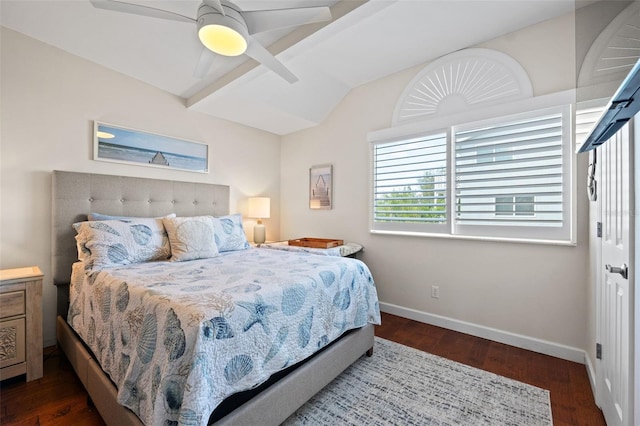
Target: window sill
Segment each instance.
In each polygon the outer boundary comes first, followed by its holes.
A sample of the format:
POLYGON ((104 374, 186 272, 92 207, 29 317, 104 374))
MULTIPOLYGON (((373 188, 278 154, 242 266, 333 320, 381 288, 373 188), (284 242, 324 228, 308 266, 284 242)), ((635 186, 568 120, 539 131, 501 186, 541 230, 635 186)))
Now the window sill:
POLYGON ((458 235, 449 234, 429 233, 394 231, 370 230, 370 233, 376 235, 388 235, 414 237, 437 238, 459 240, 467 240, 484 241, 501 242, 525 244, 531 244, 548 245, 572 247, 576 247, 577 243, 573 241, 549 240, 517 238, 493 237, 478 236, 458 235))

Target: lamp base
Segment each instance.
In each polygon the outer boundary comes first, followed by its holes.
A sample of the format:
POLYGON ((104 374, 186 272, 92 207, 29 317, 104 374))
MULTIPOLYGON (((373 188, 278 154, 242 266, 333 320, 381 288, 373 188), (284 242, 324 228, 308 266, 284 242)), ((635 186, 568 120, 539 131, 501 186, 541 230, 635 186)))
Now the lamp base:
POLYGON ((265 226, 262 224, 256 224, 254 227, 254 231, 253 235, 254 243, 259 244, 263 244, 266 240, 266 235, 265 226))

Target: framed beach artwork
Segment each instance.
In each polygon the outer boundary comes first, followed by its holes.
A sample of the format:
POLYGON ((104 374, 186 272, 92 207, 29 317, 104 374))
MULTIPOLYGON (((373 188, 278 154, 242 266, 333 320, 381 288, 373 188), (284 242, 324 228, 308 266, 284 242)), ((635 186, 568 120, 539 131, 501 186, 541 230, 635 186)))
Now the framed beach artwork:
POLYGON ((208 173, 208 145, 123 127, 96 122, 94 124, 94 160, 115 162, 204 173, 208 173))
POLYGON ((333 191, 332 174, 332 165, 320 165, 318 166, 312 166, 309 173, 310 177, 309 188, 309 207, 312 209, 332 209, 332 195, 333 191))

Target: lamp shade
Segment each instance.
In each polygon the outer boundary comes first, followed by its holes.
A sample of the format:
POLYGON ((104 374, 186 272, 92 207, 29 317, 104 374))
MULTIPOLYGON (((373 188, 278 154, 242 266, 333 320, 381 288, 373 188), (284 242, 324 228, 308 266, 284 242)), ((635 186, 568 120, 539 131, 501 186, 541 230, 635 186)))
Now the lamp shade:
POLYGON ((248 199, 248 216, 252 218, 264 219, 270 217, 270 197, 252 197, 248 199))
POLYGON ((265 226, 262 223, 262 219, 270 217, 270 198, 266 197, 252 197, 248 199, 248 217, 257 218, 257 223, 254 227, 254 242, 259 245, 264 243, 266 238, 265 226))

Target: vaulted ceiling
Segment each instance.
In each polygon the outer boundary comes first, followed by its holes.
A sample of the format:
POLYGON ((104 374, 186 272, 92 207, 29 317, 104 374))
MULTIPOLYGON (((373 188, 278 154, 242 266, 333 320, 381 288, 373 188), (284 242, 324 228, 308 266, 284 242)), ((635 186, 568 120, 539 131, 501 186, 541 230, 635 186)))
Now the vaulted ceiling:
MULTIPOLYGON (((300 80, 290 84, 267 68, 244 56, 231 58, 216 56, 208 73, 201 80, 193 76, 202 51, 195 25, 97 9, 87 0, 1 0, 0 5, 0 21, 2 25, 114 70, 150 84, 184 99, 186 108, 282 135, 320 124, 351 89, 396 72, 574 10, 574 0, 340 0, 234 0, 244 10, 302 7, 320 5, 330 6, 333 18, 330 22, 310 24, 290 30, 273 30, 257 36, 300 80)), ((195 17, 200 0, 154 1, 126 0, 126 1, 195 17)))

